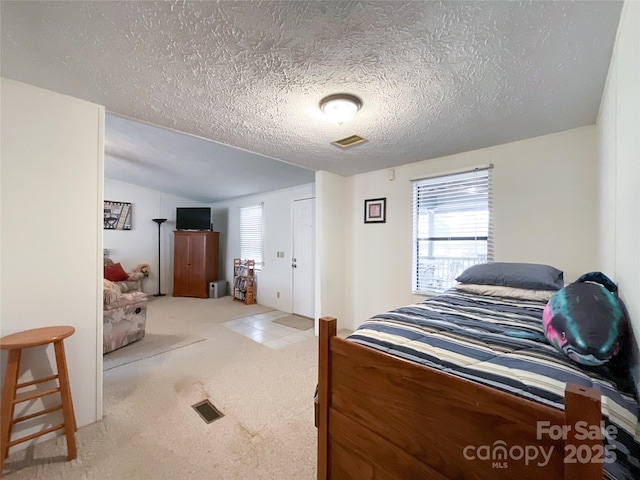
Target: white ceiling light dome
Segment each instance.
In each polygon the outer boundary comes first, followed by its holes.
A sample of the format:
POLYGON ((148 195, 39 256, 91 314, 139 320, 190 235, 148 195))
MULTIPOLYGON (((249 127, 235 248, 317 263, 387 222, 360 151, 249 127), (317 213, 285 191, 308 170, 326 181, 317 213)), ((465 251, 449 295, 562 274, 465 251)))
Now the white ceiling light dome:
POLYGON ((363 104, 360 98, 351 94, 342 93, 326 96, 320 102, 320 108, 327 116, 330 120, 336 123, 341 124, 350 120, 354 117, 363 104))

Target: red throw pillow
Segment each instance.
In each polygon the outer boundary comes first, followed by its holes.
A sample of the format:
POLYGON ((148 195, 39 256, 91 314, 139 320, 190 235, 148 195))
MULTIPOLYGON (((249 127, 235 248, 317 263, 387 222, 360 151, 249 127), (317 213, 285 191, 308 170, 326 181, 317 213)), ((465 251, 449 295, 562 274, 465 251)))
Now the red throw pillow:
POLYGON ((116 264, 108 266, 104 266, 104 278, 113 282, 123 281, 127 279, 129 275, 125 272, 120 263, 116 263, 116 264))

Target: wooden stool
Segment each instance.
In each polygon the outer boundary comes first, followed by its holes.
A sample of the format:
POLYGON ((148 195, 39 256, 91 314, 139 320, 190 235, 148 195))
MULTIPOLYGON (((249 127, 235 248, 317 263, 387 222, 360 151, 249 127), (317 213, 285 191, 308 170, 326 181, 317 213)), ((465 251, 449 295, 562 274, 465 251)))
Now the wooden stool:
POLYGON ((69 461, 77 457, 75 438, 76 427, 75 416, 71 396, 63 340, 74 333, 75 329, 70 326, 55 326, 33 329, 13 334, 0 338, 0 349, 8 350, 8 359, 6 375, 2 393, 1 416, 1 429, 0 476, 4 462, 8 456, 10 447, 57 430, 64 428, 66 437, 69 461), (44 378, 18 384, 20 360, 23 348, 46 345, 53 342, 57 367, 57 374, 44 378), (14 424, 42 415, 56 411, 63 410, 63 423, 33 434, 11 441, 12 428, 14 424), (61 404, 45 410, 14 419, 14 408, 16 404, 59 392, 61 397, 61 404), (58 379, 58 387, 48 389, 38 392, 31 392, 17 397, 17 390, 26 387, 50 381, 58 379))

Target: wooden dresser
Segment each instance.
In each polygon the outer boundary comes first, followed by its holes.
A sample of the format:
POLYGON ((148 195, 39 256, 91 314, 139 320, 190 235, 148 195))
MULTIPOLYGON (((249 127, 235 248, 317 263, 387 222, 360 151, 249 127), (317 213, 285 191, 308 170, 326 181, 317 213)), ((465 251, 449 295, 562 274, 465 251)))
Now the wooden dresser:
POLYGON ((219 250, 219 232, 205 231, 179 231, 174 231, 174 273, 173 296, 181 296, 205 298, 209 298, 209 283, 218 280, 219 250))

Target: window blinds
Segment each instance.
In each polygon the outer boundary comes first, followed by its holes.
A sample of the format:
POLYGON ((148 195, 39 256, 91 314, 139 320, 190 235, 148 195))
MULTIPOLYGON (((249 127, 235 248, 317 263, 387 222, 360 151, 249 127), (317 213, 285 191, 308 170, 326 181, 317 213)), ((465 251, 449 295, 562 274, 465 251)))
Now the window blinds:
POLYGON ((413 222, 414 268, 413 289, 414 293, 439 292, 453 286, 457 275, 471 265, 488 261, 492 259, 490 206, 491 204, 490 169, 486 168, 467 172, 413 181, 413 222))
POLYGON ((240 208, 240 244, 241 258, 244 260, 254 260, 256 269, 260 269, 263 264, 263 204, 240 208))

